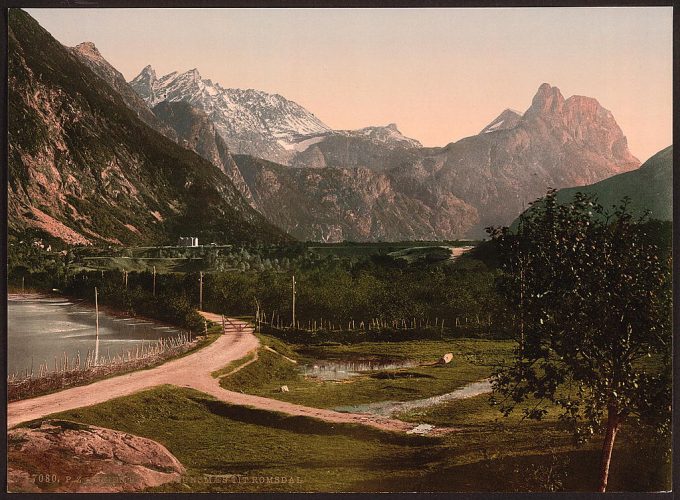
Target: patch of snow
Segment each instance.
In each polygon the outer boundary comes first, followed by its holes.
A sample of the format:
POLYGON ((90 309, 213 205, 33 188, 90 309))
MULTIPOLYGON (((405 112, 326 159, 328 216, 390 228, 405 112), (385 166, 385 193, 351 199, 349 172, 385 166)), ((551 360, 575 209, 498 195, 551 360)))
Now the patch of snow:
POLYGON ((293 150, 297 152, 302 152, 306 150, 311 146, 325 140, 327 136, 321 135, 295 143, 291 143, 280 139, 277 141, 284 149, 289 150, 293 150))
POLYGON ((501 120, 493 124, 486 128, 485 133, 488 133, 496 130, 503 124, 505 120, 501 120))

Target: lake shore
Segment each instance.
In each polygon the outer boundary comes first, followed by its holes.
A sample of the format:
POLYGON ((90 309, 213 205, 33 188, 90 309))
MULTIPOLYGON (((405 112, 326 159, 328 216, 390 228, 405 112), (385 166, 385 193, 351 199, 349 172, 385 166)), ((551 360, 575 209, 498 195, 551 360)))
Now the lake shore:
MULTIPOLYGON (((111 355, 110 359, 100 366, 84 366, 86 356, 75 358, 68 356, 68 365, 62 366, 62 355, 59 354, 60 369, 56 369, 56 356, 54 370, 48 373, 44 362, 34 371, 33 361, 25 369, 8 373, 8 401, 15 401, 34 397, 89 383, 125 373, 152 368, 173 359, 179 358, 211 343, 216 337, 215 327, 209 330, 208 335, 183 333, 187 330, 179 326, 143 316, 133 315, 125 311, 100 305, 100 323, 108 319, 116 321, 123 320, 120 324, 128 324, 125 319, 135 319, 153 329, 168 329, 167 334, 160 334, 162 338, 160 352, 137 358, 138 348, 132 346, 121 354, 111 355), (179 339, 180 344, 176 345, 179 335, 186 335, 186 340, 179 339)), ((85 310, 83 315, 93 318, 95 314, 95 306, 83 299, 55 293, 30 291, 30 292, 8 294, 8 303, 21 308, 22 304, 66 302, 68 308, 75 307, 79 310, 85 310)), ((160 339, 150 339, 145 345, 145 352, 155 349, 160 339)), ((18 318, 8 309, 9 326, 18 318)), ((23 333, 23 329, 14 322, 14 328, 23 333)), ((102 345, 101 354, 109 353, 102 345)), ((48 318, 44 323, 48 326, 50 322, 48 318)), ((62 353, 61 347, 54 352, 62 353)), ((52 360, 53 355, 44 358, 52 360)), ((10 339, 10 352, 13 344, 10 339)), ((14 336, 16 343, 16 332, 14 336)))

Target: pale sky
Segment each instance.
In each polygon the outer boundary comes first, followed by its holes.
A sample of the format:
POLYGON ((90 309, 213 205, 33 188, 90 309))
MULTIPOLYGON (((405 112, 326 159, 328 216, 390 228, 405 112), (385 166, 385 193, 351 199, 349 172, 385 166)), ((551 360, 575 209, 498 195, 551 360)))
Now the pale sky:
POLYGON ((197 68, 202 76, 229 88, 253 88, 282 95, 304 106, 333 129, 352 129, 395 122, 403 134, 420 140, 425 146, 442 146, 478 132, 507 107, 525 112, 541 82, 547 82, 560 88, 565 98, 575 94, 593 97, 612 112, 628 139, 631 152, 642 161, 672 143, 672 7, 615 8, 375 9, 25 9, 62 43, 69 46, 92 40, 105 58, 130 80, 148 63, 156 69, 158 75, 197 68))

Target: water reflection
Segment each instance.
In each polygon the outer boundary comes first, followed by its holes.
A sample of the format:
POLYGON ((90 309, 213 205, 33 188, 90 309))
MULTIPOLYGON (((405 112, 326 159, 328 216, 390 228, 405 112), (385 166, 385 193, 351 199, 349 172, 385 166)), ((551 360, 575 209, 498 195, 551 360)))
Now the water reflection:
MULTIPOLYGON (((95 312, 93 308, 61 298, 9 298, 8 303, 8 374, 21 371, 33 367, 36 374, 39 364, 46 362, 52 369, 55 357, 60 358, 66 353, 69 359, 77 357, 78 352, 83 360, 90 349, 94 349, 96 336, 95 327, 95 312)), ((109 315, 99 310, 99 321, 100 355, 113 357, 129 349, 135 349, 145 343, 154 343, 159 339, 175 336, 180 331, 175 328, 136 318, 120 318, 109 315)))

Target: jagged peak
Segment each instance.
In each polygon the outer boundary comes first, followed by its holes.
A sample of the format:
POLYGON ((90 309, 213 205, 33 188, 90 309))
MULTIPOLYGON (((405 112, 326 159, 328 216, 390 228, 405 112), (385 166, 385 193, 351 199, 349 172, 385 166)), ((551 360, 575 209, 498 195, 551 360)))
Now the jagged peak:
POLYGON ((147 79, 154 82, 157 78, 156 72, 151 65, 146 65, 140 72, 132 81, 132 82, 136 81, 145 80, 147 79))
POLYGON ((81 53, 85 55, 95 56, 98 57, 102 57, 100 53, 93 42, 87 41, 79 44, 74 47, 74 49, 81 53))
POLYGON ((552 86, 548 83, 542 83, 532 100, 532 104, 525 114, 536 114, 555 113, 561 111, 562 107, 564 104, 565 100, 559 88, 552 86))
POLYGON ((575 112, 581 114, 592 114, 603 113, 608 116, 613 118, 611 112, 603 107, 596 98, 577 95, 575 95, 568 98, 565 102, 565 109, 569 112, 575 112))
POLYGON ((519 117, 523 116, 523 113, 517 110, 510 108, 506 108, 501 114, 500 116, 507 115, 516 115, 519 117))
MULTIPOLYGON (((181 77, 186 76, 191 78, 195 81, 202 80, 201 75, 197 68, 193 68, 179 75, 181 77)), ((172 72, 175 73, 177 72, 172 72)))
POLYGON ((480 131, 480 134, 483 134, 500 130, 505 130, 514 128, 520 121, 523 115, 519 112, 509 108, 505 108, 499 115, 480 131))

